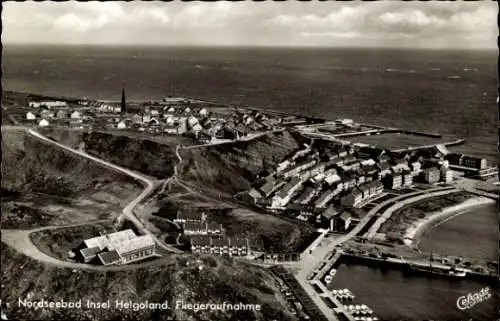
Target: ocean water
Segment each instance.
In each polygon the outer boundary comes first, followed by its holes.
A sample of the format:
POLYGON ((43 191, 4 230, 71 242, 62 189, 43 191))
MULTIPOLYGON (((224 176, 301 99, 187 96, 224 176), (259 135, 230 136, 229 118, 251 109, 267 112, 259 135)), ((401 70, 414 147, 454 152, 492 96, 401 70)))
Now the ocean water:
POLYGON ((330 289, 350 289, 356 297, 352 304, 365 304, 374 310, 374 314, 381 320, 392 321, 398 320, 415 321, 429 320, 450 321, 464 321, 468 320, 481 321, 491 321, 499 319, 498 308, 500 304, 497 291, 494 285, 477 281, 452 279, 437 277, 429 277, 415 275, 409 276, 398 270, 383 270, 361 265, 350 265, 342 264, 338 267, 338 271, 331 284, 330 289), (480 303, 469 309, 463 310, 458 309, 456 302, 460 296, 478 292, 485 287, 489 287, 492 298, 480 303))
MULTIPOLYGON (((238 48, 201 48, 42 46, 4 46, 2 61, 3 75, 2 84, 4 89, 49 95, 119 100, 123 82, 129 99, 156 99, 168 96, 182 96, 307 114, 331 119, 350 118, 369 123, 436 132, 452 137, 464 137, 467 143, 452 149, 484 156, 491 161, 497 161, 497 52, 398 50, 238 48)), ((457 298, 467 292, 480 290, 485 284, 464 280, 459 282, 403 276, 399 271, 383 271, 361 266, 340 269, 336 282, 338 286, 352 289, 362 302, 372 307, 384 319, 433 320, 491 320, 493 306, 499 301, 490 300, 467 312, 458 311, 454 305, 457 298)), ((449 252, 460 248, 475 255, 491 256, 491 245, 483 245, 487 250, 477 248, 476 244, 459 238, 464 234, 485 244, 489 242, 492 227, 498 222, 491 214, 481 218, 464 215, 457 220, 466 220, 475 227, 464 231, 459 221, 452 220, 442 225, 443 233, 431 231, 422 245, 449 252)))
POLYGON ((5 46, 3 52, 3 89, 55 95, 104 99, 120 99, 121 84, 125 83, 128 97, 132 99, 162 98, 169 95, 195 97, 203 99, 296 112, 334 119, 341 117, 379 124, 429 131, 466 138, 467 144, 453 149, 479 154, 493 161, 497 160, 496 108, 497 86, 497 53, 493 51, 462 51, 357 49, 226 48, 102 47, 68 46, 5 46))
POLYGON ((474 208, 441 224, 436 226, 427 232, 423 237, 419 245, 423 251, 439 253, 445 255, 461 256, 475 258, 486 258, 492 260, 498 261, 498 253, 499 238, 497 225, 499 216, 497 204, 492 204, 474 208))

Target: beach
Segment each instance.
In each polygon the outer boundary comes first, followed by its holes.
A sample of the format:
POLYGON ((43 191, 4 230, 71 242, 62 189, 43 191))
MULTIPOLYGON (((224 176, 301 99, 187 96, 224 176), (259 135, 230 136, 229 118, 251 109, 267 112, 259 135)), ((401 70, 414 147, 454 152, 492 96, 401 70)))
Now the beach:
POLYGON ((459 204, 444 208, 441 210, 429 214, 424 218, 415 222, 405 230, 404 243, 409 246, 417 247, 424 234, 431 229, 459 215, 467 212, 472 208, 488 204, 492 204, 496 201, 485 197, 480 196, 469 199, 459 204))

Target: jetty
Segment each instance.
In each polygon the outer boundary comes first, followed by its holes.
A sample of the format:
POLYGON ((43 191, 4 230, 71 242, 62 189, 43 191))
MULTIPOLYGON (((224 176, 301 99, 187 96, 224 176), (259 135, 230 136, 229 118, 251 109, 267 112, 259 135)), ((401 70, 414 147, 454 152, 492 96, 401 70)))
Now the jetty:
POLYGON ((408 148, 396 149, 390 151, 396 153, 402 152, 413 151, 423 149, 428 149, 436 147, 439 145, 444 146, 454 146, 463 144, 465 141, 465 139, 458 139, 454 141, 453 141, 436 144, 423 145, 417 146, 409 146, 408 148))

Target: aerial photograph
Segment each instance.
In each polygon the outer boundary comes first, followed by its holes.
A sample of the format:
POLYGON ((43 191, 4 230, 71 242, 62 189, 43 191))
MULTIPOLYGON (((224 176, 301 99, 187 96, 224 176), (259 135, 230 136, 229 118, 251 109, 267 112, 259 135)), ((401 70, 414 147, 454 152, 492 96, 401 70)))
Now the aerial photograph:
POLYGON ((498 4, 494 1, 389 1, 233 2, 174 1, 2 2, 1 147, 1 320, 176 321, 500 321, 500 280, 499 195, 500 131, 498 61, 498 4))

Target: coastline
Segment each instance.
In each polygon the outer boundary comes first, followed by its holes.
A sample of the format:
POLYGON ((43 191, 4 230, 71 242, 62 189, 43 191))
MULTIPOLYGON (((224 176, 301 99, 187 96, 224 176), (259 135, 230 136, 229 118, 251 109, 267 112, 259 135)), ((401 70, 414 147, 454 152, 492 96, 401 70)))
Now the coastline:
POLYGON ((463 202, 456 205, 444 208, 442 210, 429 214, 424 218, 414 222, 411 226, 406 229, 404 237, 404 244, 411 247, 417 248, 423 236, 431 229, 459 215, 463 214, 476 207, 489 204, 495 203, 495 201, 489 198, 482 196, 472 198, 468 199, 463 202))

